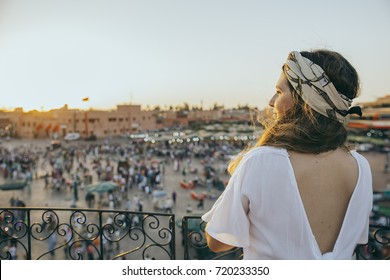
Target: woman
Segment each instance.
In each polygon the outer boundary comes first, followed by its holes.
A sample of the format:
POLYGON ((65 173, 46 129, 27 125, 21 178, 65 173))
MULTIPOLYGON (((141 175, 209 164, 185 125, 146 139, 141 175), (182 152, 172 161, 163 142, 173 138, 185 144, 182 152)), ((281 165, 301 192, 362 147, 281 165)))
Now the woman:
POLYGON ((291 52, 288 57, 276 86, 276 92, 269 104, 273 110, 274 122, 265 127, 265 131, 255 146, 242 152, 229 166, 229 171, 232 175, 228 185, 211 210, 201 218, 207 222, 206 235, 209 247, 216 252, 228 250, 234 247, 242 247, 244 251, 244 259, 351 259, 356 245, 367 242, 369 217, 372 206, 372 181, 370 168, 366 159, 354 151, 350 151, 346 146, 347 133, 344 122, 348 114, 356 113, 361 115, 360 107, 351 107, 352 100, 359 94, 359 79, 355 70, 346 59, 336 52, 324 50, 317 50, 312 52, 291 52))

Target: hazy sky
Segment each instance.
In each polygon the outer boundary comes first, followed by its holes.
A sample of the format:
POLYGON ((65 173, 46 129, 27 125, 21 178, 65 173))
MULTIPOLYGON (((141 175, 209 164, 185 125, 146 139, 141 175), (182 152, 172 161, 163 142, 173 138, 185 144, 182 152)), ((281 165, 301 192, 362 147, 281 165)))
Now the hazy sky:
POLYGON ((58 108, 67 103, 71 108, 78 107, 111 108, 120 103, 129 103, 153 106, 158 105, 179 105, 185 102, 199 106, 202 101, 205 108, 217 102, 229 107, 241 104, 264 107, 273 93, 283 63, 289 51, 326 48, 340 52, 354 65, 361 77, 362 85, 362 94, 358 101, 370 101, 390 93, 390 0, 384 0, 292 0, 136 0, 0 0, 0 108, 10 109, 22 106, 26 109, 45 109, 58 108), (83 97, 90 97, 89 102, 81 102, 83 97))

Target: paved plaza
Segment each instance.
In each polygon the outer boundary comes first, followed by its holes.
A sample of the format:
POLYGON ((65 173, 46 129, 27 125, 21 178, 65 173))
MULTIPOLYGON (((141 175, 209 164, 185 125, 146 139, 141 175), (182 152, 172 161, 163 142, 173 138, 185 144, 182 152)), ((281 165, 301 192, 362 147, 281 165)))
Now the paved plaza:
MULTIPOLYGON (((50 188, 45 189, 43 176, 46 172, 50 172, 50 167, 47 163, 44 167, 42 164, 43 159, 39 158, 37 173, 39 178, 34 178, 30 187, 23 190, 5 191, 0 191, 0 207, 5 207, 10 206, 10 199, 13 197, 23 200, 28 207, 71 207, 73 196, 73 192, 62 190, 60 191, 50 188)), ((202 159, 191 158, 191 168, 199 170, 197 174, 191 174, 188 170, 186 175, 183 175, 182 170, 174 171, 173 164, 167 161, 165 172, 161 177, 161 184, 162 188, 169 196, 174 190, 177 194, 177 199, 176 204, 173 209, 174 214, 178 217, 188 214, 185 212, 190 204, 194 214, 201 214, 210 209, 214 202, 214 199, 204 199, 204 210, 197 210, 197 201, 191 197, 191 191, 180 187, 180 181, 190 181, 196 178, 203 179, 203 168, 202 159)), ((370 163, 373 175, 373 186, 374 190, 390 189, 390 172, 385 173, 384 168, 387 158, 387 154, 372 152, 367 153, 361 153, 366 157, 370 163)), ((36 148, 44 150, 50 144, 50 140, 12 140, 9 142, 3 142, 0 146, 8 148, 21 147, 27 147, 36 148)), ((129 196, 133 197, 136 193, 144 203, 143 211, 148 212, 157 212, 153 205, 151 196, 147 195, 135 185, 132 189, 128 190, 129 196)), ((229 162, 216 159, 211 163, 222 181, 226 182, 229 177, 223 170, 229 162)), ((89 208, 85 199, 85 191, 82 185, 79 189, 79 199, 76 204, 77 208, 89 208)), ((92 165, 92 158, 87 156, 87 167, 91 170, 92 182, 98 181, 96 172, 93 172, 92 165)), ((96 145, 96 143, 80 142, 73 142, 68 145, 96 145)), ((197 193, 200 194, 206 190, 200 187, 193 190, 197 193)), ((219 196, 220 192, 213 187, 212 191, 215 196, 219 196)), ((125 201, 122 201, 122 205, 117 208, 123 210, 125 206, 125 201)), ((125 144, 125 140, 120 140, 116 142, 125 144)), ((167 158, 155 158, 159 161, 167 158)), ((3 179, 0 175, 0 184, 3 179)))
MULTIPOLYGON (((176 203, 173 205, 172 210, 178 225, 184 215, 193 215, 200 216, 211 208, 216 199, 221 193, 222 189, 211 188, 207 189, 204 185, 205 179, 203 174, 204 166, 204 158, 191 158, 192 161, 182 160, 179 167, 176 171, 172 158, 165 156, 153 156, 148 158, 148 162, 165 162, 164 166, 164 170, 161 174, 161 182, 158 189, 164 191, 167 195, 156 203, 151 194, 146 194, 136 183, 126 191, 132 203, 130 211, 139 211, 132 201, 136 195, 143 205, 142 212, 166 213, 165 206, 166 200, 171 199, 173 192, 176 192, 176 203), (203 182, 203 186, 199 186, 192 189, 186 189, 180 186, 180 182, 189 182, 197 179, 203 182), (203 200, 203 207, 199 207, 199 200, 194 199, 194 194, 200 196, 207 191, 208 196, 203 200), (197 173, 191 173, 190 170, 197 170, 197 173), (187 168, 185 174, 183 172, 183 167, 187 168)), ((44 157, 40 156, 37 164, 37 168, 32 183, 27 187, 21 190, 0 191, 0 207, 9 207, 11 204, 11 199, 21 200, 28 207, 69 208, 73 207, 89 209, 89 206, 85 198, 87 193, 86 189, 83 183, 78 187, 78 200, 74 206, 74 192, 69 188, 57 190, 51 186, 45 187, 44 174, 51 174, 52 167, 49 163, 44 161, 44 157)), ((23 147, 25 149, 37 151, 41 156, 51 142, 47 140, 13 140, 1 144, 3 148, 11 149, 23 147)), ((115 203, 115 207, 109 206, 108 193, 101 194, 101 204, 98 204, 99 198, 99 194, 95 194, 95 200, 91 208, 118 210, 127 210, 127 204, 122 194, 117 196, 122 200, 115 203)), ((225 171, 227 164, 226 160, 211 159, 210 163, 215 171, 215 176, 219 178, 222 182, 227 182, 229 176, 225 171)), ((84 162, 92 177, 92 184, 98 182, 98 176, 93 167, 93 156, 88 153, 84 162)), ((88 145, 104 145, 103 142, 80 142, 63 143, 63 146, 67 146, 84 147, 88 145)), ((176 229, 177 258, 181 259, 183 253, 180 249, 181 239, 180 229, 176 229)), ((101 154, 102 158, 110 158, 115 171, 117 170, 118 160, 110 155, 101 154)), ((118 145, 126 145, 127 141, 123 139, 118 139, 107 144, 118 145)), ((72 175, 64 173, 64 177, 69 179, 72 175)), ((0 175, 0 184, 5 181, 0 175)))
MULTIPOLYGON (((43 175, 50 172, 51 168, 49 164, 42 165, 43 161, 42 157, 40 157, 36 174, 38 178, 34 178, 30 187, 20 190, 0 192, 0 207, 9 207, 10 199, 14 197, 24 201, 28 207, 65 207, 70 208, 72 203, 73 195, 71 191, 62 190, 58 191, 49 187, 45 188, 43 175)), ((192 206, 193 214, 199 214, 203 213, 213 205, 214 199, 205 199, 204 204, 204 210, 198 212, 197 205, 198 201, 191 197, 191 191, 180 187, 180 181, 191 181, 198 178, 203 180, 203 159, 191 158, 190 168, 199 170, 196 174, 192 174, 188 170, 184 176, 181 168, 175 172, 173 164, 168 157, 153 157, 150 161, 154 159, 158 161, 166 161, 164 172, 161 177, 161 189, 165 191, 170 196, 174 190, 177 194, 177 201, 173 208, 174 214, 178 216, 185 215, 188 205, 192 206)), ((12 140, 12 142, 3 142, 1 145, 8 148, 19 147, 32 147, 44 150, 50 142, 49 140, 12 140)), ((146 194, 135 185, 127 191, 130 197, 137 195, 143 201, 144 205, 143 211, 148 212, 156 212, 152 202, 152 197, 146 194)), ((224 168, 227 166, 228 162, 219 160, 214 160, 212 164, 219 178, 225 182, 229 179, 229 175, 224 172, 224 168)), ((76 208, 89 208, 85 199, 86 192, 83 184, 79 188, 79 199, 76 204, 76 208)), ((92 183, 98 183, 97 175, 92 166, 92 157, 88 155, 86 161, 88 170, 91 170, 92 179, 92 183)), ((73 142, 67 145, 95 145, 97 143, 79 142, 73 142)), ((213 195, 217 198, 221 192, 214 188, 211 190, 213 195)), ((200 194, 207 189, 200 187, 192 190, 200 194)), ((125 209, 125 201, 121 201, 121 207, 115 207, 115 209, 125 209)), ((125 144, 124 140, 120 140, 115 142, 125 144)), ((116 171, 117 162, 112 162, 116 171)), ((0 183, 5 181, 0 177, 0 183)), ((182 165, 187 164, 183 161, 182 165)), ((98 207, 97 203, 93 206, 98 207)))

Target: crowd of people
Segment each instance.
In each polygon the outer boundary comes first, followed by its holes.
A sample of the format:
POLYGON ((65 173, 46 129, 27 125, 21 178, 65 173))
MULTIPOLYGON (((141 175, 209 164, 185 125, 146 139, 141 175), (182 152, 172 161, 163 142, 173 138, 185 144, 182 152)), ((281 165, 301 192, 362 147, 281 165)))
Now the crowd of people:
MULTIPOLYGON (((161 204, 157 204, 155 210, 173 214, 177 210, 176 206, 178 193, 183 190, 179 186, 180 181, 191 181, 195 183, 205 191, 210 191, 214 186, 220 192, 221 176, 227 176, 225 165, 231 155, 245 144, 222 141, 183 143, 174 144, 165 142, 148 143, 141 141, 120 141, 109 143, 108 141, 91 143, 85 142, 71 142, 64 145, 50 146, 36 146, 28 144, 12 148, 0 145, 0 184, 18 181, 26 182, 29 193, 13 193, 31 197, 31 192, 45 192, 72 198, 69 206, 76 207, 83 204, 81 200, 85 198, 87 206, 91 208, 118 210, 126 210, 134 212, 145 212, 145 203, 149 206, 153 202, 153 191, 164 191, 168 194, 160 199, 161 204), (89 187, 102 182, 114 182, 118 187, 110 191, 94 193, 88 192, 89 187), (167 168, 179 178, 174 187, 167 188, 165 182, 167 168)), ((204 196, 200 197, 195 201, 188 195, 187 208, 181 210, 186 213, 193 213, 192 204, 196 210, 204 210, 204 196)), ((54 233, 48 241, 48 251, 51 259, 58 253, 54 248, 63 242, 54 233)), ((93 258, 93 248, 97 244, 85 244, 76 249, 88 258, 93 258)), ((9 206, 30 206, 15 195, 9 201, 9 206)), ((114 243, 103 240, 107 252, 120 252, 114 243)), ((130 220, 131 226, 137 226, 143 218, 139 215, 131 215, 130 220)), ((16 249, 18 245, 14 242, 10 242, 8 248, 13 258, 17 258, 16 249)), ((24 220, 25 216, 19 215, 18 219, 24 220)), ((67 234, 64 238, 64 244, 70 243, 66 240, 67 234)), ((48 205, 39 205, 43 207, 48 205)))
MULTIPOLYGON (((87 207, 100 209, 123 210, 141 212, 145 211, 145 203, 149 204, 153 199, 153 192, 167 189, 164 182, 167 168, 174 172, 180 180, 200 187, 206 193, 213 191, 218 194, 223 191, 226 183, 221 177, 228 178, 226 168, 231 156, 236 154, 248 143, 229 141, 208 141, 176 143, 158 142, 154 143, 139 141, 122 140, 115 142, 71 142, 55 148, 29 145, 24 145, 10 149, 4 146, 0 146, 0 184, 11 181, 25 181, 28 185, 37 180, 43 185, 43 191, 64 194, 73 197, 70 206, 76 207, 78 201, 85 198, 87 207), (102 193, 91 193, 87 191, 89 186, 105 181, 114 182, 119 186, 115 190, 102 193)), ((162 208, 155 208, 167 213, 174 213, 178 192, 174 190, 168 193, 162 200, 162 208)), ((189 214, 196 210, 204 210, 204 196, 199 196, 195 203, 189 196, 187 206, 183 211, 189 214)), ((9 202, 11 206, 28 206, 20 199, 13 196, 9 202)), ((131 225, 137 225, 143 217, 134 214, 131 218, 131 225)), ((78 248, 87 256, 94 244, 78 248)), ((119 252, 117 248, 111 249, 112 243, 106 242, 108 252, 112 251, 119 252)), ((59 244, 59 240, 49 242, 49 251, 55 244, 59 244)), ((10 253, 16 248, 16 244, 10 242, 10 253)), ((180 189, 178 180, 176 187, 180 189)))
POLYGON ((98 193, 99 198, 97 201, 94 194, 85 195, 90 207, 108 207, 113 209, 120 207, 125 209, 138 211, 142 210, 142 199, 131 198, 133 187, 145 192, 145 197, 150 196, 154 190, 164 189, 163 182, 167 166, 186 180, 190 174, 196 177, 192 180, 200 185, 219 185, 221 189, 221 181, 218 176, 218 172, 223 173, 229 156, 242 147, 243 143, 217 142, 218 141, 205 142, 178 143, 174 144, 166 142, 147 143, 142 141, 123 141, 115 143, 104 142, 100 143, 82 143, 74 142, 52 148, 52 146, 42 147, 27 145, 16 147, 12 149, 0 146, 0 160, 1 182, 24 181, 29 185, 34 180, 43 180, 44 190, 62 193, 71 193, 73 198, 71 206, 75 206, 80 197, 80 191, 98 182, 113 181, 118 185, 118 189, 104 193, 98 193), (195 158, 202 164, 201 170, 193 164, 195 158))

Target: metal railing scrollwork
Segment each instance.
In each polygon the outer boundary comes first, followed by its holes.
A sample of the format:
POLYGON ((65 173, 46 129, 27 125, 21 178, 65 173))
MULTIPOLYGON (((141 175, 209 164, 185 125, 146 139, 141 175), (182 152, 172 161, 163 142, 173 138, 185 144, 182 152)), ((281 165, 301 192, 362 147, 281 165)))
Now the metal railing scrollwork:
POLYGON ((390 226, 374 225, 370 225, 370 230, 369 234, 368 243, 363 245, 358 245, 355 250, 356 259, 369 260, 390 260, 390 226))
POLYGON ((207 243, 205 232, 206 223, 198 216, 185 216, 182 220, 182 227, 184 251, 184 259, 198 259, 202 260, 209 259, 218 259, 222 260, 225 259, 227 260, 242 259, 242 248, 235 248, 225 252, 219 253, 214 253, 208 248, 207 243))
POLYGON ((0 213, 0 259, 71 259, 75 260, 92 259, 175 259, 175 234, 174 215, 172 214, 120 211, 81 209, 15 208, 1 208, 0 213))
MULTIPOLYGON (((34 208, 16 207, 14 208, 0 208, 0 260, 21 259, 32 259, 43 260, 47 259, 80 260, 92 259, 107 260, 123 259, 132 260, 158 259, 165 260, 176 260, 176 250, 182 250, 175 243, 176 235, 175 215, 171 214, 139 212, 119 211, 88 209, 43 208, 34 208)), ((177 225, 181 230, 184 254, 183 258, 188 260, 201 259, 218 259, 235 260, 242 259, 243 255, 241 247, 222 253, 212 253, 207 246, 205 231, 206 223, 202 221, 200 216, 185 216, 177 225)), ((355 258, 367 260, 375 259, 390 260, 390 226, 370 225, 368 244, 356 246, 355 258)))

